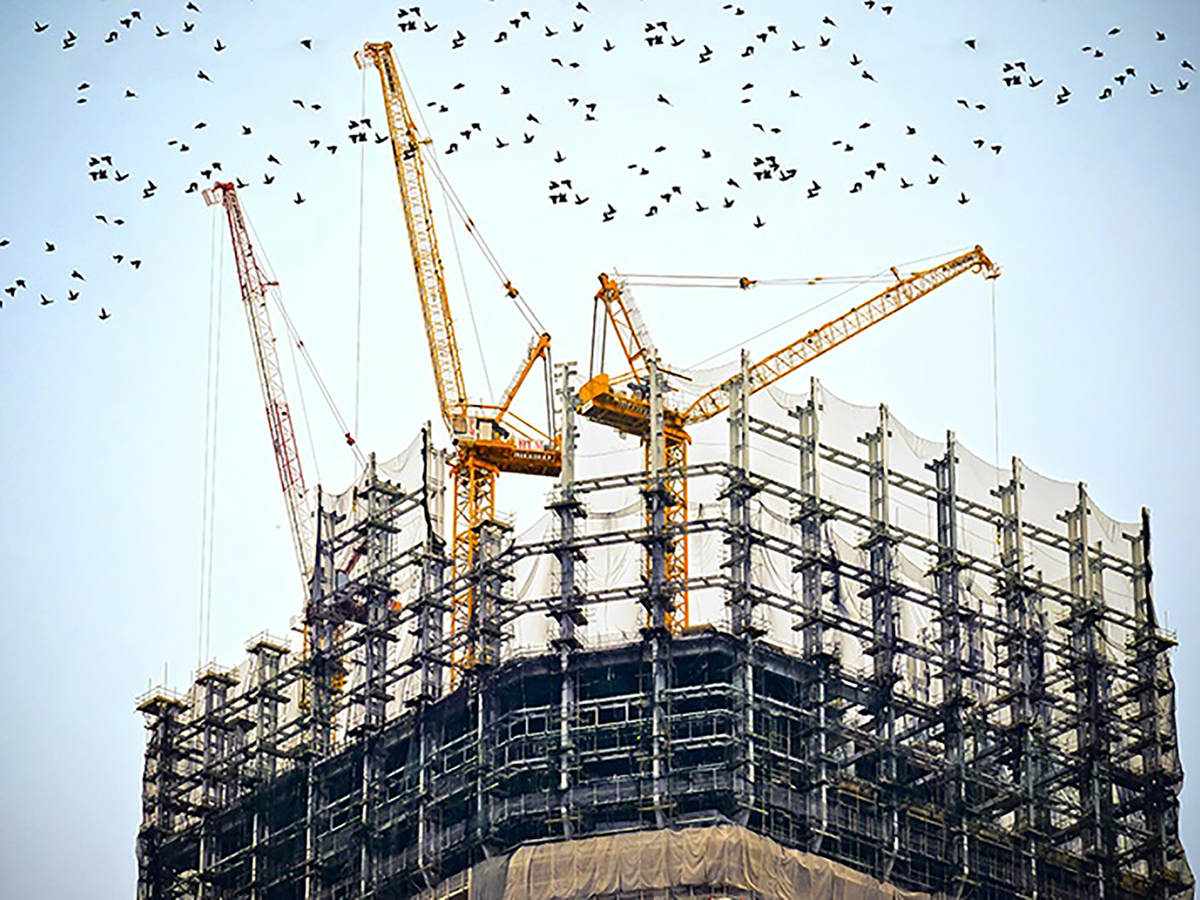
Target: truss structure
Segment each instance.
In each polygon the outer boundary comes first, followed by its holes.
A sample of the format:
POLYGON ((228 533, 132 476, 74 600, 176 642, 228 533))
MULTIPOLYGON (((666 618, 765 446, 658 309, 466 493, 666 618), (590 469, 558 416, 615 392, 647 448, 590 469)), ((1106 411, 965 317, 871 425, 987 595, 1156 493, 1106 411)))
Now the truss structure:
POLYGON ((1016 461, 1006 474, 981 465, 954 441, 916 440, 886 412, 842 404, 815 384, 807 396, 760 393, 754 414, 733 382, 726 453, 699 435, 686 472, 644 469, 636 447, 628 471, 581 472, 570 369, 563 375, 563 472, 540 525, 520 534, 495 519, 480 524, 473 566, 453 576, 441 519, 445 458, 425 434, 397 460, 372 466, 350 492, 318 498, 317 557, 307 620, 311 649, 303 659, 282 640, 260 635, 238 668, 205 667, 184 694, 156 688, 138 703, 148 728, 138 849, 140 898, 292 898, 466 896, 464 872, 526 844, 630 831, 734 823, 789 847, 826 857, 901 888, 966 898, 1166 898, 1185 894, 1193 884, 1178 834, 1179 761, 1169 654, 1175 637, 1160 625, 1153 600, 1149 521, 1115 523, 1094 506, 1083 485, 1051 487, 1016 461), (686 475, 694 506, 682 527, 661 515, 666 480, 686 475), (676 590, 689 592, 694 626, 675 633, 666 619, 676 590), (692 549, 686 585, 673 583, 664 561, 682 543, 692 549), (478 598, 464 627, 448 628, 452 599, 468 589, 478 598))

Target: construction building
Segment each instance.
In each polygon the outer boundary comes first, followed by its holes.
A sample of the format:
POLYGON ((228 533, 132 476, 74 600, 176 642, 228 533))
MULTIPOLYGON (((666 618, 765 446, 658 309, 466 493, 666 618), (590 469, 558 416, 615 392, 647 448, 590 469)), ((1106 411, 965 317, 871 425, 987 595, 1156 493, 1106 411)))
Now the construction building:
MULTIPOLYGON (((813 382, 805 395, 782 392, 777 381, 963 273, 998 274, 981 247, 893 282, 876 296, 755 363, 680 378, 664 368, 623 279, 601 276, 587 383, 564 365, 552 384, 548 336, 525 307, 534 336, 511 384, 496 404, 473 402, 464 382, 424 174, 427 161, 388 44, 366 44, 357 60, 379 72, 442 419, 454 446, 441 449, 430 426, 397 458, 365 459, 357 482, 336 495, 305 486, 265 301, 278 282, 263 269, 232 184, 215 185, 205 198, 225 207, 298 563, 309 590, 297 643, 260 634, 238 667, 204 666, 183 694, 155 688, 138 702, 148 729, 138 850, 140 900, 419 898, 423 900, 652 900, 681 897, 774 900, 853 898, 1169 898, 1191 893, 1192 879, 1178 835, 1179 762, 1168 631, 1160 626, 1153 599, 1149 516, 1123 523, 1101 512, 1082 485, 1052 481, 1019 464, 1000 470, 946 438, 919 438, 880 408, 849 405, 813 382), (499 473, 555 478, 542 515, 519 531, 496 510, 499 473), (511 410, 518 390, 539 361, 547 377, 547 428, 535 428, 511 410), (605 372, 609 328, 629 371, 605 372)), ((520 295, 490 255, 508 297, 520 295)))
MULTIPOLYGON (((695 431, 689 470, 690 516, 681 530, 657 516, 663 474, 645 471, 640 448, 578 453, 577 398, 565 369, 561 394, 563 467, 542 518, 519 534, 502 520, 481 523, 475 566, 452 576, 443 533, 446 456, 425 432, 397 459, 371 464, 350 491, 320 498, 315 575, 305 622, 307 651, 263 635, 237 668, 204 668, 184 694, 154 689, 139 702, 147 724, 139 897, 146 898, 906 897, 905 891, 984 898, 1163 898, 1188 894, 1192 881, 1178 836, 1179 763, 1168 652, 1175 640, 1159 623, 1152 594, 1149 517, 1118 523, 1093 505, 1083 485, 1050 481, 1019 464, 1000 472, 954 442, 916 437, 882 409, 850 405, 814 383, 809 394, 738 395, 734 374, 729 415, 695 431), (663 556, 682 541, 690 548, 686 583, 664 581, 663 556), (679 633, 662 626, 668 602, 687 590, 692 623, 679 633), (467 628, 448 628, 452 596, 470 591, 475 599, 467 628)), ((587 424, 584 436, 612 437, 587 424)))

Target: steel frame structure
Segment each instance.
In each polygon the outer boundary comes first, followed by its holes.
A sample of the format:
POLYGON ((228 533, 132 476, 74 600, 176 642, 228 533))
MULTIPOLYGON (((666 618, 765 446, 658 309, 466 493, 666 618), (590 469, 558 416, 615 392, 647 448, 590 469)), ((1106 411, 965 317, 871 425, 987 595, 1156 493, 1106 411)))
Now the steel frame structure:
POLYGON ((563 376, 563 471, 549 505, 556 529, 542 541, 520 541, 494 519, 479 526, 477 558, 469 572, 456 573, 436 528, 402 529, 404 516, 429 517, 440 480, 430 476, 439 457, 428 445, 425 483, 400 487, 370 473, 357 498, 361 514, 343 519, 323 504, 318 519, 318 556, 307 620, 313 652, 299 660, 274 638, 252 640, 241 675, 210 666, 183 695, 156 688, 138 703, 148 728, 139 851, 139 898, 455 897, 468 869, 530 841, 563 840, 623 830, 736 822, 783 844, 823 855, 903 888, 979 898, 1169 898, 1187 893, 1192 881, 1178 833, 1179 763, 1169 656, 1175 637, 1160 626, 1153 602, 1148 513, 1120 555, 1089 534, 1087 493, 1081 485, 1058 530, 1025 520, 1020 463, 987 504, 960 495, 953 434, 923 480, 889 468, 887 410, 853 449, 822 439, 820 406, 813 398, 795 408, 790 428, 753 417, 740 381, 730 383, 729 459, 689 464, 686 478, 720 486, 717 510, 672 526, 662 514, 666 468, 576 478, 576 400, 568 368, 563 376), (717 575, 688 575, 687 589, 724 592, 727 619, 675 633, 667 626, 673 591, 663 563, 670 543, 702 533, 720 537, 727 549, 717 575), (648 611, 641 637, 613 646, 588 645, 584 628, 601 604, 638 600, 648 611), (591 584, 584 574, 589 553, 617 545, 640 546, 646 576, 632 584, 591 584), (583 528, 587 511, 612 490, 640 489, 646 513, 636 529, 583 528), (555 560, 555 588, 544 596, 513 596, 513 566, 533 555, 555 560), (555 622, 554 639, 532 656, 508 652, 512 623, 533 612, 555 622), (934 533, 918 534, 889 520, 890 499, 904 495, 936 506, 934 533), (751 438, 794 456, 796 478, 785 481, 754 471, 751 438), (869 486, 865 510, 822 494, 822 479, 850 472, 869 486), (906 603, 932 612, 936 635, 925 643, 901 635, 896 619, 906 603), (968 521, 997 532, 1000 549, 992 559, 971 554, 956 537, 968 521), (798 588, 787 594, 763 582, 757 561, 768 552, 792 565, 798 588), (1047 581, 1025 558, 1034 545, 1062 556, 1071 572, 1067 584, 1047 581), (838 557, 828 537, 831 523, 862 533, 865 564, 838 557), (791 510, 794 539, 763 527, 755 505, 768 497, 791 510), (465 629, 446 629, 452 598, 468 588, 480 598, 465 629), (897 577, 898 552, 924 557, 931 575, 926 588, 897 577), (788 616, 798 640, 784 647, 760 626, 766 609, 788 616), (1102 572, 1129 583, 1133 612, 1105 601, 1102 572), (968 574, 995 588, 989 611, 971 605, 961 585, 968 574), (867 666, 851 666, 829 647, 832 634, 866 647, 867 666), (941 684, 936 696, 902 676, 913 665, 941 684), (840 600, 849 585, 870 612, 855 616, 840 600), (981 664, 984 632, 1002 649, 993 666, 981 664), (353 549, 362 560, 348 578, 333 563, 353 549), (340 645, 325 639, 344 625, 340 645))

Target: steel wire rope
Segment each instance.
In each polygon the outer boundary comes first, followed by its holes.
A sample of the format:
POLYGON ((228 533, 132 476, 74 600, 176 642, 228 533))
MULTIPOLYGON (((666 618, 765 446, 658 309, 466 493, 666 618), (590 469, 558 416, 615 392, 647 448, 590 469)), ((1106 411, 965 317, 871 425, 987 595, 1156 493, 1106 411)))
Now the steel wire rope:
MULTIPOLYGON (((318 484, 323 481, 321 474, 319 460, 311 426, 311 421, 308 413, 303 383, 296 378, 296 385, 299 398, 303 423, 310 448, 310 452, 317 479, 318 484)), ((289 341, 289 351, 292 362, 293 371, 298 372, 299 368, 296 360, 295 343, 289 341)))
MULTIPOLYGON (((496 396, 493 388, 473 305, 457 238, 456 230, 451 221, 449 229, 463 291, 474 336, 489 396, 495 400, 496 396)), ((449 204, 444 194, 443 199, 446 205, 448 221, 450 219, 449 204)))
MULTIPOLYGON (((797 313, 739 342, 729 346, 684 368, 683 371, 692 371, 707 363, 743 346, 825 306, 834 300, 844 296, 862 285, 884 277, 892 270, 888 268, 850 283, 849 287, 832 295, 824 300, 797 313)), ((956 255, 970 248, 960 248, 956 250, 948 251, 898 263, 894 268, 911 265, 940 257, 956 255)))
POLYGON ((202 483, 201 498, 202 502, 198 616, 196 669, 198 673, 203 663, 205 608, 205 580, 207 553, 209 507, 208 492, 212 411, 212 361, 215 296, 216 248, 218 225, 215 206, 211 217, 210 240, 210 263, 206 361, 205 403, 202 483))
MULTIPOLYGON (((357 269, 357 291, 356 314, 355 359, 354 426, 353 434, 357 438, 360 433, 361 340, 362 336, 364 216, 365 202, 365 157, 366 141, 362 140, 360 144, 359 175, 357 269)), ((363 67, 361 82, 360 120, 365 117, 367 73, 363 67)))
POLYGON ((261 270, 270 284, 268 293, 282 318, 289 337, 299 350, 304 361, 338 427, 347 439, 347 444, 361 466, 366 467, 366 461, 357 444, 355 435, 351 432, 347 423, 318 369, 296 327, 284 303, 272 265, 252 222, 247 216, 243 216, 247 226, 253 237, 261 270))
POLYGON ((204 628, 204 658, 208 658, 211 651, 211 636, 214 546, 215 540, 215 506, 217 475, 219 417, 219 394, 223 293, 224 242, 218 242, 217 260, 215 333, 212 372, 212 396, 211 461, 209 482, 208 551, 205 583, 206 593, 206 612, 204 628))
POLYGON ((1001 480, 1000 455, 1000 423, 999 400, 998 367, 998 339, 996 305, 996 278, 991 278, 991 303, 992 359, 994 448, 997 485, 1000 486, 1001 480))
MULTIPOLYGON (((651 286, 691 288, 699 286, 726 289, 734 288, 743 289, 742 281, 744 276, 664 273, 621 273, 620 277, 633 286, 651 286), (676 283, 681 281, 728 282, 697 285, 676 283), (634 279, 673 279, 668 282, 658 282, 638 281, 634 279)), ((749 285, 759 286, 817 285, 831 283, 860 283, 891 280, 891 270, 887 269, 870 275, 795 276, 772 278, 748 279, 749 285)), ((896 264, 897 269, 934 259, 949 256, 953 257, 971 249, 970 245, 909 260, 896 264)))
MULTIPOLYGON (((530 305, 515 287, 479 229, 467 212, 465 205, 453 188, 441 167, 435 147, 431 138, 427 146, 428 152, 422 155, 430 163, 430 168, 443 191, 444 196, 462 221, 494 273, 506 289, 514 303, 536 336, 547 332, 530 305)), ((398 61, 396 65, 410 97, 416 96, 406 72, 398 61)), ((416 106, 417 117, 426 136, 432 134, 421 108, 416 106)))

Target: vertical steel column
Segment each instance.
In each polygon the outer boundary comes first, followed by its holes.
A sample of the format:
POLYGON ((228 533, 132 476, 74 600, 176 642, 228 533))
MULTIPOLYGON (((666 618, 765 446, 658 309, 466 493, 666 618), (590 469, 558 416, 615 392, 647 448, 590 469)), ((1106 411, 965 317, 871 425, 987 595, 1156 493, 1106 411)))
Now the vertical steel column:
POLYGON ((1110 730, 1112 714, 1108 688, 1111 675, 1111 665, 1104 647, 1104 609, 1101 562, 1092 555, 1088 534, 1088 517, 1091 512, 1085 484, 1079 483, 1077 506, 1058 516, 1067 523, 1072 607, 1069 617, 1071 656, 1070 664, 1076 722, 1076 750, 1079 761, 1075 781, 1079 803, 1079 830, 1085 855, 1095 861, 1095 894, 1103 900, 1116 896, 1116 845, 1110 759, 1110 730))
POLYGON ((179 773, 175 766, 180 753, 176 745, 176 735, 180 727, 180 716, 186 706, 181 700, 167 696, 165 692, 152 694, 140 704, 137 709, 145 715, 150 733, 145 751, 142 798, 142 822, 138 837, 138 900, 164 900, 173 895, 171 875, 163 870, 161 846, 174 830, 173 796, 179 773))
POLYGON ((1010 481, 991 491, 1000 501, 1000 561, 1003 573, 996 583, 997 593, 1004 605, 1006 626, 999 643, 1007 652, 1002 664, 1007 668, 1010 694, 1008 706, 1012 768, 1018 797, 1014 825, 1021 849, 1023 867, 1021 887, 1032 900, 1038 900, 1041 891, 1037 845, 1042 841, 1049 826, 1047 805, 1040 788, 1044 773, 1044 625, 1039 595, 1027 585, 1023 534, 1021 462, 1014 456, 1010 481))
POLYGON ((441 533, 442 520, 441 509, 444 502, 445 462, 432 446, 430 422, 426 422, 422 430, 423 485, 422 508, 426 532, 426 540, 422 563, 421 586, 417 604, 418 650, 421 668, 421 701, 431 703, 441 695, 443 675, 442 647, 443 617, 446 604, 440 596, 448 561, 445 556, 445 540, 441 533))
POLYGON ((252 642, 247 648, 253 659, 254 684, 255 736, 251 773, 257 788, 253 806, 251 829, 250 892, 251 900, 262 900, 263 895, 265 856, 262 848, 268 837, 264 814, 266 803, 263 788, 276 774, 278 749, 275 743, 279 720, 279 704, 287 698, 275 691, 273 683, 280 673, 282 659, 288 652, 287 647, 264 636, 252 642))
POLYGON ((802 551, 801 561, 793 567, 801 576, 802 618, 796 627, 801 630, 803 657, 808 668, 804 707, 811 725, 806 728, 803 751, 807 767, 807 785, 804 804, 805 827, 808 852, 821 853, 826 840, 835 840, 829 819, 828 789, 830 784, 829 711, 828 687, 836 659, 826 650, 823 611, 825 588, 821 535, 824 518, 821 509, 819 468, 820 414, 820 383, 813 377, 807 402, 790 413, 798 423, 800 503, 792 523, 799 525, 802 551))
POLYGON ((317 511, 316 555, 305 621, 307 643, 306 690, 309 707, 307 717, 307 746, 304 753, 306 786, 304 878, 304 900, 317 900, 322 884, 318 859, 321 829, 320 820, 324 793, 318 768, 332 750, 335 694, 335 677, 340 667, 335 639, 337 626, 333 620, 332 594, 336 587, 336 574, 333 544, 336 534, 333 523, 337 515, 334 510, 324 511, 321 491, 318 487, 317 511))
POLYGON ((359 817, 359 872, 358 897, 372 897, 375 891, 378 847, 376 806, 382 766, 379 747, 380 735, 385 723, 388 694, 384 686, 387 668, 388 645, 392 637, 387 628, 392 593, 384 567, 389 558, 390 525, 384 521, 391 498, 378 481, 376 454, 372 452, 369 458, 365 481, 366 515, 360 526, 366 545, 366 570, 359 600, 363 608, 360 634, 363 648, 363 679, 360 697, 362 721, 359 730, 359 748, 361 763, 358 805, 359 817))
POLYGON ((488 841, 490 833, 490 805, 492 782, 492 758, 494 710, 494 670, 500 661, 501 633, 497 618, 503 599, 503 584, 511 575, 497 566, 496 560, 503 550, 505 536, 512 527, 493 520, 486 520, 478 525, 474 574, 472 619, 468 637, 471 642, 474 664, 469 671, 469 689, 475 715, 475 752, 473 820, 474 835, 489 856, 488 841))
POLYGON ((964 884, 968 883, 971 875, 969 836, 965 821, 967 810, 966 783, 966 750, 963 723, 965 709, 970 701, 964 691, 964 673, 962 624, 965 617, 960 594, 959 574, 962 567, 957 544, 956 443, 954 433, 948 430, 945 455, 925 466, 934 472, 937 501, 937 559, 932 571, 939 604, 939 636, 943 694, 941 708, 942 741, 946 772, 943 800, 951 843, 946 859, 957 867, 957 879, 964 884))
POLYGON ((224 710, 229 688, 238 682, 236 676, 213 667, 202 671, 195 680, 195 689, 203 692, 203 708, 201 734, 202 747, 201 790, 201 824, 199 836, 197 867, 197 900, 217 896, 209 887, 208 871, 215 860, 212 813, 226 805, 233 797, 225 770, 229 725, 225 718, 224 710))
POLYGON ((448 655, 443 644, 443 620, 446 604, 441 592, 448 563, 445 553, 446 544, 442 534, 445 474, 443 457, 432 447, 431 424, 426 422, 422 430, 423 482, 422 509, 425 521, 426 539, 422 561, 420 593, 417 603, 418 643, 421 670, 421 689, 415 700, 413 736, 418 768, 417 826, 417 866, 427 887, 433 887, 439 876, 439 855, 434 847, 437 824, 435 820, 434 770, 438 740, 430 721, 429 707, 441 696, 443 680, 443 661, 448 655))
POLYGON ((665 511, 670 498, 664 480, 666 450, 664 402, 664 387, 657 356, 652 356, 647 361, 649 383, 650 427, 648 438, 648 482, 643 491, 650 531, 645 540, 649 559, 646 604, 649 615, 648 625, 642 632, 649 657, 650 685, 648 701, 650 725, 650 772, 651 806, 656 827, 664 827, 668 819, 667 774, 669 741, 667 703, 669 676, 669 637, 668 620, 673 600, 665 576, 667 541, 665 511))
POLYGON ((1159 900, 1177 892, 1179 884, 1171 865, 1179 854, 1177 785, 1183 780, 1178 766, 1174 714, 1174 683, 1169 670, 1168 653, 1176 643, 1174 635, 1159 627, 1152 592, 1152 571, 1150 563, 1150 512, 1144 507, 1141 512, 1141 528, 1136 534, 1128 535, 1134 572, 1132 579, 1136 628, 1131 644, 1137 677, 1134 693, 1138 708, 1136 726, 1141 751, 1142 811, 1146 837, 1136 852, 1145 863, 1150 887, 1149 896, 1159 900))
POLYGON ((873 696, 871 706, 878 761, 877 781, 880 798, 880 857, 877 862, 877 878, 887 881, 899 851, 899 814, 896 803, 898 767, 897 723, 894 690, 899 677, 895 670, 895 658, 897 654, 897 611, 894 602, 892 572, 892 541, 889 529, 889 479, 887 446, 889 413, 886 406, 881 404, 879 424, 876 430, 858 438, 868 449, 871 533, 863 546, 869 551, 871 584, 862 594, 871 600, 872 642, 867 652, 873 659, 873 696))
POLYGON ((734 792, 739 809, 738 822, 743 825, 750 821, 753 811, 760 809, 757 784, 755 672, 757 639, 762 632, 753 623, 755 600, 752 585, 752 556, 753 536, 749 502, 756 491, 749 478, 749 355, 744 349, 741 354, 741 371, 729 384, 729 479, 722 496, 729 501, 729 533, 725 541, 730 546, 728 600, 732 631, 736 640, 736 657, 733 673, 734 709, 734 792))
POLYGON ((577 758, 574 732, 577 716, 577 688, 572 665, 572 655, 581 645, 575 629, 586 624, 576 583, 576 563, 583 555, 574 545, 577 520, 585 514, 575 492, 575 462, 578 431, 575 418, 577 398, 573 383, 575 373, 574 364, 569 362, 561 365, 562 439, 562 467, 557 491, 549 507, 558 517, 559 534, 554 553, 559 565, 559 595, 557 607, 551 613, 556 616, 558 635, 550 644, 557 651, 560 681, 558 759, 559 816, 561 820, 563 837, 569 841, 574 835, 576 816, 572 794, 577 758))

